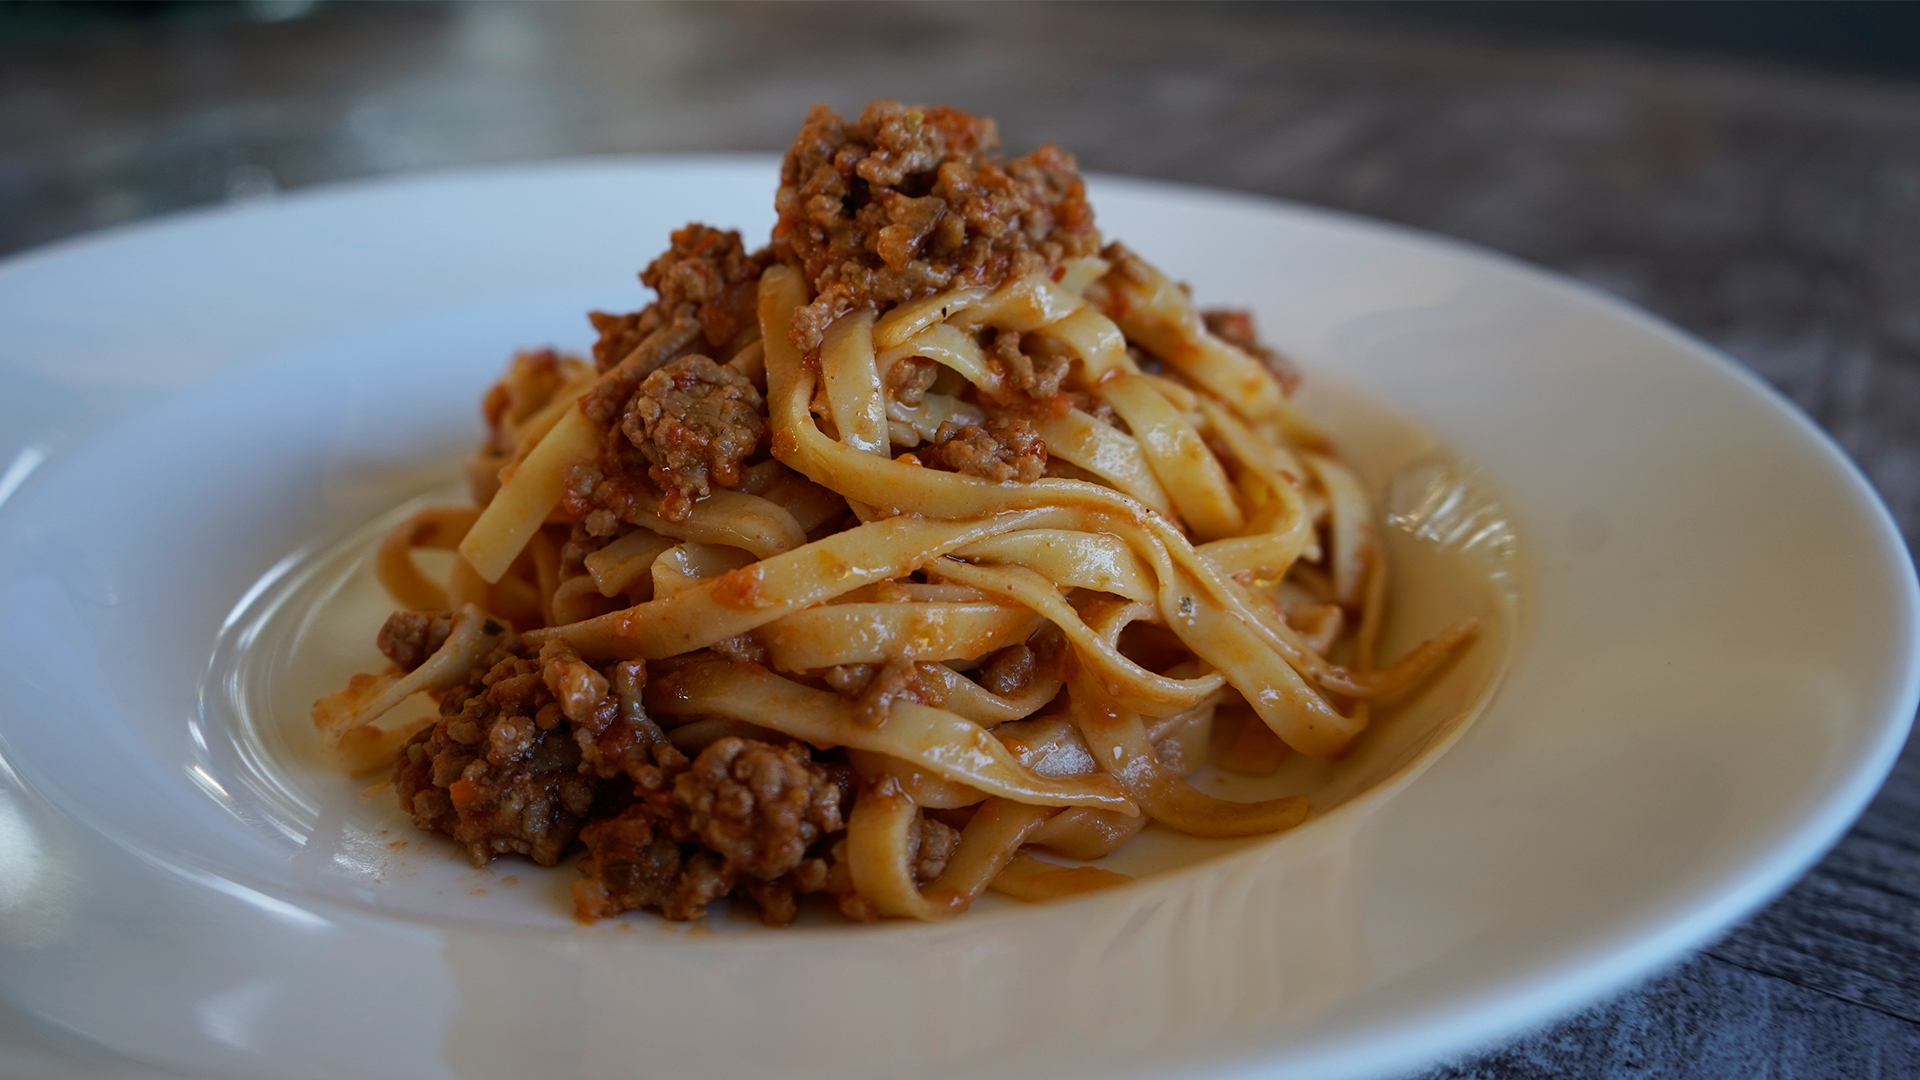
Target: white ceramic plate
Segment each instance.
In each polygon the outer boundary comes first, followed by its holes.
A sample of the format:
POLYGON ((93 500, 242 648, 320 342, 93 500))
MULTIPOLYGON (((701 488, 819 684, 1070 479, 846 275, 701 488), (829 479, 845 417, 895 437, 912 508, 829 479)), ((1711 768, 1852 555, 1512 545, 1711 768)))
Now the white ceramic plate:
MULTIPOLYGON (((1842 832, 1890 767, 1915 707, 1915 584, 1904 545, 1868 487, 1825 437, 1752 378, 1698 343, 1606 298, 1504 260, 1402 231, 1242 197, 1111 179, 1094 186, 1102 226, 1218 302, 1253 306, 1269 338, 1301 360, 1350 441, 1430 431, 1498 497, 1524 554, 1520 612, 1455 715, 1464 720, 1506 659, 1500 692, 1472 727, 1443 723, 1416 768, 1289 836, 1236 847, 1083 901, 1031 908, 1002 903, 950 923, 710 934, 633 918, 587 930, 564 920, 558 876, 522 866, 474 874, 383 826, 378 798, 316 781, 248 703, 302 695, 238 661, 293 641, 259 614, 355 530, 446 479, 449 455, 473 439, 475 396, 515 345, 586 343, 584 309, 637 307, 633 273, 690 217, 763 235, 771 220, 771 158, 581 162, 384 182, 170 220, 58 246, 0 267, 0 999, 18 1014, 158 1068, 229 1077, 455 1077, 1361 1075, 1404 1067, 1539 1020, 1620 986, 1712 934, 1783 887, 1842 832)), ((293 652, 339 671, 321 636, 293 652)))

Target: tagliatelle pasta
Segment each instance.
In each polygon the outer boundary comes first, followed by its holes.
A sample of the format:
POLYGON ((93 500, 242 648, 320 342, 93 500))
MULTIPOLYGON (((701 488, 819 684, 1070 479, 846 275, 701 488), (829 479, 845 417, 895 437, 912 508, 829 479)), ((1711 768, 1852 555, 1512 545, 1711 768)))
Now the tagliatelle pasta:
POLYGON ((691 919, 725 896, 756 904, 764 922, 789 923, 806 895, 821 894, 852 918, 950 918, 988 889, 1036 901, 1126 882, 1123 875, 1036 858, 1100 859, 1151 822, 1197 836, 1248 836, 1290 829, 1311 816, 1304 795, 1243 804, 1209 796, 1185 780, 1218 745, 1224 767, 1269 772, 1289 753, 1335 756, 1366 731, 1373 700, 1410 691, 1476 633, 1465 621, 1391 664, 1376 663, 1388 570, 1363 484, 1292 405, 1293 369, 1258 342, 1245 313, 1199 311, 1183 288, 1120 244, 1102 244, 1071 159, 1051 146, 1013 162, 996 159, 991 121, 877 101, 852 123, 816 107, 783 164, 772 244, 750 253, 736 234, 692 224, 641 277, 660 298, 632 315, 595 314, 594 364, 545 352, 521 354, 483 404, 490 432, 470 471, 477 507, 424 510, 383 542, 374 566, 399 606, 377 638, 393 665, 317 702, 313 719, 350 768, 387 767, 414 822, 462 842, 475 862, 517 853, 549 866, 583 849, 574 902, 583 919, 639 908, 691 919), (438 700, 438 717, 397 723, 393 706, 418 693, 438 700), (417 548, 454 552, 444 582, 414 565, 417 548))

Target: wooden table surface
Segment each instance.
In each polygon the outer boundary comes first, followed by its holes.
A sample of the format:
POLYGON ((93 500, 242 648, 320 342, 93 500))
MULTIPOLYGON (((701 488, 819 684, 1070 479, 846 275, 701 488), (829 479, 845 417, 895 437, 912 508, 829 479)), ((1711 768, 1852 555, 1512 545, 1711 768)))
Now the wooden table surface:
MULTIPOLYGON (((1879 488, 1911 543, 1920 529, 1920 84, 1783 66, 1565 43, 1508 41, 1314 10, 1198 6, 632 6, 318 7, 279 0, 227 11, 13 44, 0 58, 0 253, 156 213, 352 177, 582 153, 781 148, 814 100, 849 112, 871 97, 951 103, 996 117, 1011 148, 1052 139, 1074 150, 1085 167, 1254 191, 1394 220, 1486 245, 1582 278, 1654 311, 1746 362, 1829 430, 1879 488)), ((1425 1077, 1920 1077, 1920 756, 1909 750, 1860 822, 1812 873, 1749 922, 1669 973, 1538 1033, 1431 1068, 1425 1077)))

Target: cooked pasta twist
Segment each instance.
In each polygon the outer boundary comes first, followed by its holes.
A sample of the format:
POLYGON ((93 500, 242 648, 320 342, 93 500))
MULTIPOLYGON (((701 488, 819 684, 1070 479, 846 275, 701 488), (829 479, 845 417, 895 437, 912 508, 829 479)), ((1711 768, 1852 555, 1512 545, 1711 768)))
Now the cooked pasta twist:
POLYGON ((558 855, 579 831, 589 852, 575 899, 586 918, 638 906, 686 918, 726 893, 751 897, 770 921, 791 919, 795 893, 826 891, 855 917, 947 918, 990 887, 1030 900, 1113 884, 1119 875, 1041 862, 1023 848, 1097 859, 1152 821, 1201 837, 1284 831, 1309 817, 1304 796, 1241 804, 1209 796, 1183 780, 1218 745, 1223 765, 1270 770, 1286 752, 1336 756, 1367 728, 1371 702, 1412 689, 1477 631, 1465 620, 1392 664, 1375 665, 1388 573, 1363 485, 1298 411, 1243 316, 1209 320, 1176 283, 1121 246, 1048 260, 994 282, 955 279, 914 299, 852 306, 819 324, 823 299, 798 259, 713 254, 715 231, 690 229, 675 240, 717 267, 678 313, 630 317, 599 369, 544 353, 523 356, 488 400, 494 433, 474 465, 479 510, 429 509, 406 522, 381 546, 375 569, 398 604, 422 614, 390 620, 381 645, 397 665, 316 705, 321 730, 360 767, 391 763, 415 820, 461 839, 478 860, 507 851, 558 855), (441 694, 439 721, 383 728, 380 716, 404 695, 441 694), (451 580, 431 582, 411 560, 414 548, 455 549, 451 580))

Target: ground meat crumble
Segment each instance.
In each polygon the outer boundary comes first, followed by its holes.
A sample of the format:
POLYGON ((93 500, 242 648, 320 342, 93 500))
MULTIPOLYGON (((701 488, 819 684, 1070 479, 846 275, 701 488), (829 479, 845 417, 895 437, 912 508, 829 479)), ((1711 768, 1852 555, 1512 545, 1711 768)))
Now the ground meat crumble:
POLYGON ((909 860, 917 884, 924 885, 938 878, 943 872, 959 844, 959 831, 929 816, 918 819, 909 841, 909 860))
POLYGON ((417 668, 446 642, 455 620, 451 612, 395 612, 386 620, 376 637, 378 650, 404 672, 410 672, 417 668))
POLYGON ((934 361, 918 358, 906 358, 895 363, 885 372, 884 383, 889 400, 908 406, 916 406, 922 403, 937 379, 940 369, 934 361))
POLYGON ((581 834, 588 851, 573 889, 578 915, 588 920, 634 909, 653 909, 674 920, 700 918, 706 904, 737 890, 755 901, 765 922, 782 926, 796 917, 796 895, 825 891, 830 876, 826 857, 811 853, 819 842, 844 828, 845 789, 798 744, 779 745, 732 736, 714 742, 690 761, 669 746, 656 751, 656 764, 637 780, 634 801, 619 815, 590 823, 581 834))
POLYGON ((1073 355, 1055 340, 1038 335, 1024 335, 1018 331, 1002 329, 994 333, 990 353, 1007 374, 1010 387, 1034 401, 1044 401, 1057 395, 1070 369, 1073 355))
MULTIPOLYGON (((582 879, 574 886, 577 914, 587 920, 634 909, 651 909, 676 920, 700 918, 707 904, 733 893, 753 900, 767 923, 781 926, 796 917, 796 896, 828 889, 828 851, 842 829, 851 781, 844 768, 815 763, 805 747, 733 736, 715 741, 690 760, 669 742, 641 705, 647 675, 643 661, 587 662, 562 640, 548 641, 537 653, 521 640, 508 638, 468 681, 442 698, 440 720, 411 740, 397 755, 392 774, 402 807, 422 830, 444 833, 462 844, 476 867, 504 854, 520 854, 549 867, 583 844, 582 879)), ((446 613, 397 613, 382 630, 382 642, 415 642, 450 618, 446 613)))
POLYGON ((1048 459, 1046 445, 1029 422, 1022 418, 985 427, 971 424, 961 426, 952 421, 942 422, 932 443, 915 451, 916 457, 927 467, 963 473, 996 482, 1033 482, 1045 474, 1048 459))
POLYGON ((856 705, 855 718, 870 726, 877 726, 886 720, 895 702, 905 701, 938 706, 944 698, 939 683, 925 678, 936 665, 912 661, 904 657, 894 657, 881 664, 868 663, 840 665, 813 673, 843 697, 856 705))
POLYGON ((769 431, 763 397, 745 377, 703 356, 692 354, 650 374, 633 395, 619 424, 620 430, 645 459, 649 476, 664 495, 661 514, 670 520, 684 520, 691 512, 694 501, 706 497, 714 486, 733 487, 741 482, 740 464, 765 442, 769 431))
POLYGON ((1099 249, 1099 238, 1073 157, 1048 143, 1030 155, 1000 164, 994 156, 999 140, 994 122, 947 107, 922 108, 876 100, 852 123, 816 105, 783 160, 773 247, 781 261, 799 265, 817 297, 794 318, 795 347, 813 350, 831 319, 858 306, 882 307, 956 286, 990 284, 1099 249))
POLYGON ((597 423, 607 423, 620 412, 642 380, 660 367, 688 351, 701 348, 731 356, 727 346, 742 344, 757 330, 757 282, 771 259, 765 250, 748 255, 738 233, 694 223, 672 233, 670 247, 641 273, 641 281, 659 294, 654 304, 625 316, 594 312, 589 317, 600 337, 592 349, 597 370, 609 373, 582 404, 597 423))
POLYGON ((1036 655, 1026 644, 1016 644, 997 651, 982 666, 979 681, 984 688, 997 695, 1010 696, 1026 688, 1037 671, 1036 655))
POLYGON ((603 792, 599 779, 580 770, 581 753, 542 674, 540 661, 503 646, 487 666, 441 701, 441 719, 406 743, 396 758, 393 777, 401 805, 421 829, 445 833, 465 846, 476 867, 501 854, 519 853, 546 867, 558 864, 603 792))

